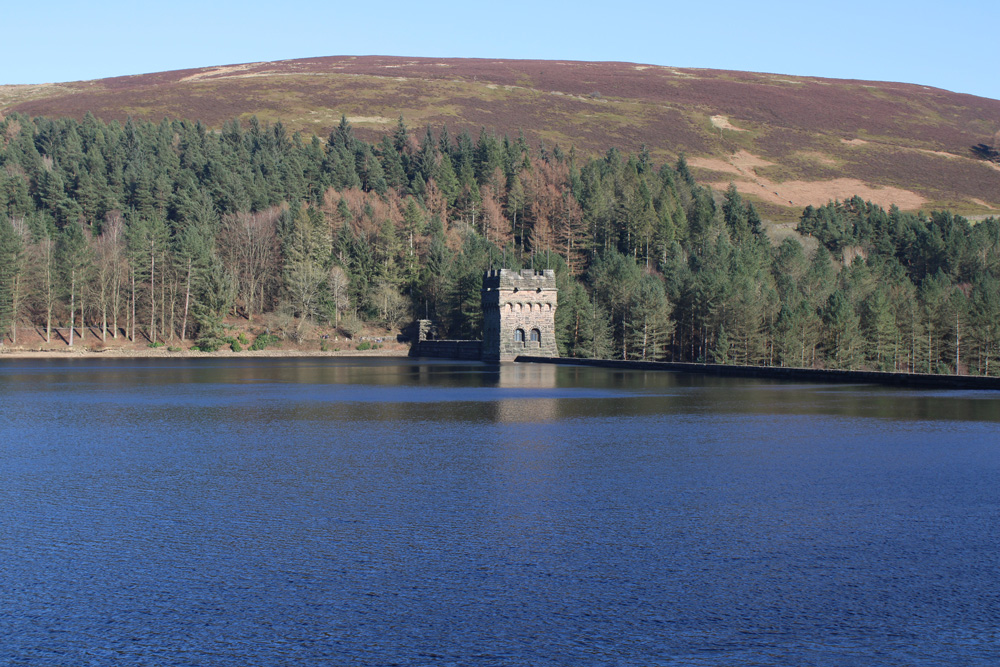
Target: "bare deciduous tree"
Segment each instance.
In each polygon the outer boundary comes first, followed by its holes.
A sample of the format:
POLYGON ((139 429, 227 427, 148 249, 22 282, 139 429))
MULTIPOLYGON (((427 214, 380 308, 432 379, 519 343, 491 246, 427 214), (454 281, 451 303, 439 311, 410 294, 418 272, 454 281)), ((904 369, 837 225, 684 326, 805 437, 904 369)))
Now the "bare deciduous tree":
POLYGON ((334 325, 339 327, 340 321, 340 315, 349 305, 349 287, 350 281, 349 277, 343 268, 339 265, 333 265, 329 270, 327 282, 330 295, 330 299, 334 310, 335 320, 334 325))
POLYGON ((116 212, 108 214, 100 236, 96 242, 95 254, 97 259, 96 280, 93 286, 93 294, 101 319, 101 330, 102 340, 106 341, 110 316, 113 339, 118 337, 118 319, 122 304, 122 289, 125 272, 125 246, 124 223, 120 215, 116 212))
POLYGON ((383 323, 390 328, 396 327, 404 318, 408 312, 409 306, 406 299, 397 289, 387 282, 383 282, 378 286, 376 300, 383 323))
POLYGON ((226 268, 232 272, 236 280, 238 299, 242 302, 246 318, 252 321, 253 312, 263 312, 266 294, 276 281, 276 272, 279 264, 276 223, 282 211, 278 206, 266 211, 251 213, 242 212, 224 216, 218 242, 220 256, 226 268))

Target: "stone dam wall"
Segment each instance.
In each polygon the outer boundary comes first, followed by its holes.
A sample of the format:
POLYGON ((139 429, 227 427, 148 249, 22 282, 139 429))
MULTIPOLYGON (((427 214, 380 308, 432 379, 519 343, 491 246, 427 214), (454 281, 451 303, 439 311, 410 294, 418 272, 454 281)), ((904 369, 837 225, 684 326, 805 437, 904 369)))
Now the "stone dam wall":
POLYGON ((1000 377, 967 376, 865 371, 854 371, 777 367, 739 366, 711 364, 570 358, 557 358, 526 356, 518 356, 514 361, 519 362, 590 366, 636 370, 647 370, 695 373, 725 377, 761 378, 807 382, 866 384, 875 384, 910 387, 960 389, 1000 390, 1000 377))
POLYGON ((420 340, 413 343, 409 353, 409 357, 418 357, 441 358, 459 360, 470 360, 479 361, 482 357, 482 342, 471 340, 420 340))

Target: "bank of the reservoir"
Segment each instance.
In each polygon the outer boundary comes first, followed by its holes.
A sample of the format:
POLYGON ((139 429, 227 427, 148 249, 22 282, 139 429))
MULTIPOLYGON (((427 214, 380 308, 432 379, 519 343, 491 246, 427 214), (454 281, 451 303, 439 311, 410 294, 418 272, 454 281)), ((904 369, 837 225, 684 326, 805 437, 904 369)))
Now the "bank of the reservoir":
POLYGON ((516 362, 560 364, 565 365, 580 365, 637 370, 651 370, 712 375, 726 377, 765 378, 796 381, 858 384, 862 383, 913 387, 931 388, 1000 390, 1000 377, 968 376, 868 371, 858 371, 781 367, 747 366, 697 363, 634 361, 606 359, 558 358, 518 356, 516 362))
POLYGON ((381 357, 406 358, 408 349, 398 344, 377 349, 359 350, 353 348, 341 350, 324 350, 289 348, 272 348, 261 350, 253 350, 245 349, 239 352, 234 352, 227 346, 213 352, 205 352, 192 348, 173 350, 163 347, 156 348, 140 347, 119 347, 96 350, 83 347, 56 349, 23 349, 7 347, 0 347, 0 359, 119 359, 142 358, 184 359, 196 358, 298 358, 365 357, 381 357))

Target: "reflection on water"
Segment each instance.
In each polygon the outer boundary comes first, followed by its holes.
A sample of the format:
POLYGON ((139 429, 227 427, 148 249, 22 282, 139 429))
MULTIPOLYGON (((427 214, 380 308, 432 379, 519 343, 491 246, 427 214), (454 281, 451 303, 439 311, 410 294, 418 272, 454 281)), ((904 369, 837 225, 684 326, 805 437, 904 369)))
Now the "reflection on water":
POLYGON ((0 364, 0 661, 12 665, 123 664, 192 665, 437 664, 478 665, 892 665, 997 665, 1000 472, 997 394, 798 384, 592 368, 386 359, 6 361, 0 364))
MULTIPOLYGON (((632 371, 538 364, 481 365, 437 360, 339 359, 147 360, 99 360, 5 361, 0 367, 0 390, 16 387, 20 394, 36 390, 44 395, 65 388, 77 397, 89 392, 92 400, 118 400, 127 392, 132 402, 142 400, 169 405, 189 398, 196 406, 238 404, 247 400, 260 408, 259 398, 287 398, 315 408, 359 411, 364 419, 403 419, 435 409, 412 404, 461 402, 480 403, 510 402, 502 411, 485 410, 501 421, 637 414, 689 413, 707 410, 712 413, 854 416, 903 420, 1000 421, 1000 392, 902 389, 869 385, 817 385, 755 379, 735 379, 652 371, 632 371), (517 406, 521 399, 538 404, 529 415, 527 406, 517 406)), ((482 420, 482 407, 444 411, 434 417, 482 420)))
MULTIPOLYGON (((506 423, 551 421, 560 417, 559 408, 560 399, 543 397, 529 398, 516 397, 507 399, 501 399, 494 402, 495 408, 492 419, 497 422, 506 423)), ((556 366, 541 364, 504 364, 497 369, 496 387, 504 389, 521 389, 536 392, 541 389, 550 390, 556 388, 556 366)))

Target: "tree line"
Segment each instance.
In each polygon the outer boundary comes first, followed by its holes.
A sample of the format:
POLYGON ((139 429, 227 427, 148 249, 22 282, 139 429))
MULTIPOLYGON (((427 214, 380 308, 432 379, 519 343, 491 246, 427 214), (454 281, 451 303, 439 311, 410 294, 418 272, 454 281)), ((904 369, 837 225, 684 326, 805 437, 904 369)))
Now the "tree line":
POLYGON ((562 355, 995 375, 998 358, 1000 219, 971 223, 946 211, 925 215, 886 210, 856 198, 803 211, 796 236, 772 244, 756 209, 732 187, 719 193, 696 183, 682 155, 674 165, 655 165, 645 149, 631 156, 612 149, 599 159, 490 132, 450 134, 446 127, 413 132, 402 118, 374 144, 357 138, 345 117, 326 139, 287 132, 281 123, 229 121, 218 132, 191 121, 105 123, 88 114, 82 121, 10 115, 0 120, 0 329, 8 342, 18 343, 18 325, 35 327, 51 341, 53 327, 68 326, 71 345, 77 329, 152 343, 194 339, 208 344, 223 335, 225 318, 237 316, 254 326, 265 315, 277 334, 297 338, 308 322, 325 322, 352 337, 367 323, 394 328, 415 317, 434 319, 453 338, 479 336, 479 288, 486 268, 554 268, 560 290, 556 329, 562 355))

